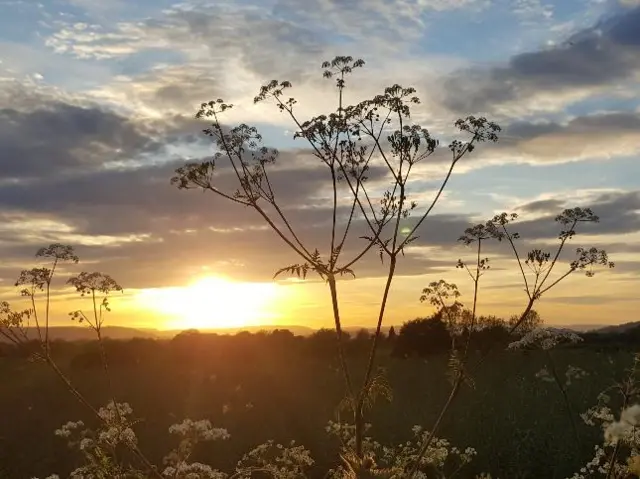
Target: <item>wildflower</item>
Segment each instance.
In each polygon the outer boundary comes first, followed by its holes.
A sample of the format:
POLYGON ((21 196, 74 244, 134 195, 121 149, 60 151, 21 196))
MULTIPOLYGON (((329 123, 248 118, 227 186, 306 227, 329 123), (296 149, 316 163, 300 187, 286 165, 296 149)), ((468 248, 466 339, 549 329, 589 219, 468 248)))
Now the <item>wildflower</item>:
POLYGON ((610 423, 605 429, 604 435, 606 443, 614 444, 620 441, 632 442, 636 433, 635 428, 640 422, 640 405, 636 404, 625 409, 621 414, 620 421, 610 423))
POLYGON ((561 343, 576 343, 582 341, 582 338, 572 331, 568 329, 560 328, 537 328, 524 335, 520 340, 513 342, 508 345, 508 349, 523 349, 532 346, 537 346, 544 350, 549 350, 561 343))
POLYGON ((57 436, 65 438, 69 438, 76 430, 84 426, 84 423, 81 421, 74 422, 70 421, 65 424, 59 429, 55 430, 54 433, 57 436))
POLYGON ((573 380, 582 378, 587 376, 588 374, 586 371, 580 368, 570 365, 567 369, 565 373, 566 378, 565 385, 570 386, 573 380))
POLYGON ((115 403, 111 400, 106 407, 101 407, 98 412, 99 415, 105 422, 110 423, 117 421, 119 421, 133 413, 131 406, 127 403, 115 403))
POLYGON ((230 436, 227 430, 222 428, 213 428, 209 420, 204 420, 194 421, 190 419, 185 419, 179 424, 175 424, 169 427, 169 432, 172 434, 176 434, 185 437, 190 437, 196 440, 209 441, 217 440, 221 439, 226 441, 230 436))
POLYGON ((554 382, 553 378, 546 367, 544 367, 534 375, 536 376, 534 377, 541 379, 542 381, 549 382, 554 382))
POLYGON ((200 479, 225 479, 228 475, 212 468, 208 465, 196 462, 192 463, 187 463, 183 461, 174 466, 169 466, 164 469, 162 475, 169 478, 200 479))

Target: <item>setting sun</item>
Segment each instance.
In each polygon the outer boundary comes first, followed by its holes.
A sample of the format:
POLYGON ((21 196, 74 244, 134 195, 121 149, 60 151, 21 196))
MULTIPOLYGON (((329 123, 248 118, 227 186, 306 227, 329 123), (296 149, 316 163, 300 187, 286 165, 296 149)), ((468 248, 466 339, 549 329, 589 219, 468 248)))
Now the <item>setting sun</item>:
POLYGON ((225 278, 212 276, 199 279, 187 287, 166 288, 146 290, 141 293, 140 300, 160 313, 169 317, 167 326, 173 328, 228 328, 259 325, 277 321, 281 315, 282 300, 285 296, 285 288, 275 283, 252 283, 236 282, 225 278))

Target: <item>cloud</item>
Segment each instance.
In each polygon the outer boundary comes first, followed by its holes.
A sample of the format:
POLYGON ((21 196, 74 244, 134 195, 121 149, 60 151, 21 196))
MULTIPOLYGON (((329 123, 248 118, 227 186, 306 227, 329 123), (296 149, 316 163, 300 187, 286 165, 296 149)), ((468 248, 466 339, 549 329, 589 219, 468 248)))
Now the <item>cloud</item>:
POLYGON ((134 125, 126 119, 114 114, 95 108, 86 108, 63 104, 54 104, 29 112, 23 112, 12 109, 0 109, 0 143, 2 147, 0 158, 4 177, 29 177, 50 174, 53 168, 58 174, 78 168, 100 168, 105 161, 116 161, 126 159, 120 152, 125 151, 127 155, 134 155, 160 152, 163 146, 139 125, 134 125))
POLYGON ((477 13, 490 5, 491 1, 483 0, 397 0, 392 2, 381 0, 309 0, 301 10, 296 0, 279 0, 273 10, 274 14, 291 15, 297 23, 317 29, 321 25, 330 25, 332 31, 350 39, 371 42, 383 50, 398 48, 398 44, 417 38, 428 28, 428 15, 436 12, 465 10, 477 13))
MULTIPOLYGON (((253 211, 227 202, 210 194, 177 190, 168 184, 173 171, 183 160, 168 159, 163 162, 139 162, 135 167, 103 169, 97 149, 94 167, 76 169, 74 174, 46 175, 46 167, 75 165, 72 153, 82 145, 111 144, 118 138, 124 154, 133 155, 146 149, 148 139, 158 132, 189 131, 185 124, 176 130, 166 126, 148 132, 136 122, 104 109, 90 109, 57 101, 48 102, 46 111, 27 100, 23 109, 11 110, 19 126, 14 136, 24 136, 34 124, 29 122, 38 114, 45 119, 48 110, 59 115, 49 120, 59 124, 57 132, 65 141, 51 138, 48 155, 31 155, 30 169, 19 171, 23 178, 30 175, 30 182, 0 182, 0 208, 4 211, 1 249, 4 257, 16 260, 48 242, 65 241, 80 245, 79 252, 96 268, 110 271, 131 287, 164 286, 184 282, 203 271, 217 271, 244 279, 264 279, 271 276, 278 268, 299 261, 253 211)), ((331 213, 326 197, 326 172, 303 150, 284 150, 272 178, 280 203, 286 205, 286 213, 302 239, 326 252, 328 244, 327 228, 331 213)), ((424 224, 415 250, 409 249, 398 274, 409 276, 451 268, 459 250, 451 249, 464 229, 473 223, 470 215, 432 215, 424 224), (426 244, 437 250, 423 250, 426 244)), ((604 220, 591 230, 601 233, 621 233, 640 230, 637 211, 640 207, 638 192, 605 192, 591 198, 589 204, 604 220)), ((556 233, 551 217, 568 201, 560 197, 520 205, 521 211, 546 214, 529 221, 525 214, 516 227, 529 241, 552 239, 556 233)), ((359 277, 378 277, 382 267, 375 251, 370 252, 356 271, 359 277)), ((364 243, 356 238, 345 248, 345 257, 356 255, 364 243)), ((217 181, 229 190, 231 186, 229 171, 221 169, 217 181)), ((368 232, 360 219, 354 223, 353 238, 368 232)), ((372 170, 372 181, 382 182, 383 171, 372 170)), ((532 130, 546 135, 556 126, 532 130)), ((160 136, 161 145, 169 136, 160 136)), ((347 208, 341 205, 340 214, 347 208)))
POLYGON ((166 117, 161 121, 127 116, 85 99, 56 93, 55 89, 37 89, 26 83, 9 82, 8 94, 0 99, 0 146, 1 182, 39 178, 44 176, 53 181, 59 176, 103 169, 112 165, 144 160, 152 156, 152 162, 171 155, 167 147, 175 143, 190 144, 200 142, 202 137, 196 134, 198 123, 194 119, 177 116, 166 117))
POLYGON ((631 156, 640 152, 640 115, 634 112, 608 112, 576 117, 564 123, 548 122, 514 122, 505 128, 498 143, 482 150, 478 156, 485 159, 517 161, 536 164, 543 163, 560 163, 592 159, 609 159, 622 156, 631 156))
MULTIPOLYGON (((34 82, 0 98, 0 163, 12 181, 0 181, 0 208, 3 212, 0 251, 15 264, 18 258, 31 257, 38 245, 57 240, 74 243, 90 266, 113 274, 128 287, 168 286, 183 283, 204 272, 218 272, 242 279, 267 279, 280 267, 300 261, 253 211, 198 191, 178 191, 167 182, 186 156, 198 158, 210 151, 199 132, 202 124, 173 112, 191 115, 196 104, 216 96, 250 103, 258 85, 283 74, 295 81, 300 104, 311 103, 305 114, 335 104, 329 83, 324 80, 324 93, 319 93, 320 78, 312 79, 309 72, 321 73, 317 64, 340 50, 366 44, 365 53, 380 53, 382 58, 350 94, 370 96, 401 76, 427 88, 426 106, 414 117, 444 123, 447 114, 435 100, 438 90, 428 60, 405 69, 411 59, 405 52, 386 64, 392 53, 365 36, 372 29, 383 27, 380 38, 397 35, 398 41, 391 46, 399 49, 426 27, 424 12, 469 6, 469 2, 399 1, 393 8, 383 2, 364 3, 359 0, 312 0, 315 6, 292 13, 286 0, 271 10, 222 5, 217 12, 200 6, 173 8, 160 17, 105 26, 82 24, 66 25, 49 39, 49 46, 59 53, 108 62, 157 55, 147 63, 154 66, 119 75, 109 83, 77 97, 34 82), (341 36, 337 43, 319 21, 321 17, 341 36), (357 15, 364 17, 361 23, 353 23, 357 15)), ((495 148, 484 145, 467 165, 517 160, 538 163, 632 154, 639 149, 640 115, 633 113, 606 112, 550 122, 515 122, 505 125, 504 138, 495 148)), ((329 242, 327 227, 330 217, 325 172, 309 161, 309 151, 284 148, 273 176, 274 187, 300 237, 326 252, 329 242)), ((456 256, 466 254, 455 242, 478 214, 490 214, 482 204, 472 205, 477 211, 435 215, 426 220, 415 248, 408 249, 398 273, 409 277, 454 269, 456 256)), ((487 93, 468 83, 457 100, 479 102, 498 94, 498 104, 521 101, 523 92, 571 89, 570 81, 552 69, 551 50, 514 58, 497 77, 514 82, 512 90, 487 93), (556 76, 565 87, 554 85, 556 76)), ((611 234, 639 231, 637 192, 614 192, 591 197, 591 205, 604 219, 588 231, 611 234)), ((523 215, 517 226, 528 246, 550 241, 558 234, 552 219, 569 199, 552 196, 519 205, 523 215)), ((617 54, 608 60, 618 66, 619 78, 632 76, 634 60, 623 56, 621 45, 630 53, 636 46, 620 15, 604 29, 602 48, 617 54)), ((230 114, 230 121, 250 118, 276 130, 283 117, 259 108, 230 114)), ((356 271, 359 277, 377 278, 384 269, 373 249, 356 271)), ((596 49, 594 34, 553 52, 592 55, 596 49)), ((355 255, 365 243, 356 237, 368 231, 361 219, 353 224, 354 239, 345 247, 345 257, 355 255)), ((421 182, 414 191, 425 201, 431 183, 421 182)), ((231 175, 222 168, 216 181, 231 188, 231 175)), ((372 184, 383 186, 387 180, 381 171, 372 171, 372 184)), ((610 80, 601 79, 580 83, 587 88, 610 80)), ((509 251, 491 246, 490 254, 503 255, 509 251)), ((477 72, 481 79, 497 69, 477 72)), ((445 156, 432 158, 439 168, 445 156)), ((444 105, 451 108, 451 96, 444 105)))
POLYGON ((164 15, 135 22, 121 22, 114 28, 105 28, 101 25, 78 22, 71 24, 59 24, 61 28, 47 39, 46 44, 58 53, 68 53, 83 58, 103 59, 127 56, 144 50, 173 49, 181 51, 192 59, 207 57, 221 62, 234 56, 240 57, 256 71, 266 73, 278 70, 277 65, 287 65, 289 70, 299 66, 286 61, 299 52, 315 53, 334 42, 336 36, 382 48, 392 40, 394 49, 399 49, 401 44, 416 38, 425 27, 425 15, 432 11, 471 9, 477 11, 489 5, 488 0, 398 0, 394 2, 379 0, 309 0, 303 10, 293 0, 278 0, 272 5, 235 5, 223 2, 209 3, 182 3, 161 11, 164 15), (265 50, 278 45, 285 47, 277 50, 278 56, 264 55, 265 50))
MULTIPOLYGON (((299 101, 298 113, 305 117, 325 112, 327 105, 335 105, 337 101, 333 83, 323 79, 320 63, 349 51, 368 62, 364 73, 357 72, 348 82, 347 101, 353 103, 380 93, 385 86, 399 81, 406 84, 434 84, 436 75, 461 66, 467 62, 452 55, 423 55, 419 63, 407 50, 424 28, 421 15, 429 10, 460 9, 487 2, 474 0, 444 1, 404 0, 391 4, 387 2, 317 0, 302 9, 288 0, 284 0, 271 7, 222 4, 215 6, 184 4, 164 11, 156 17, 101 26, 83 23, 63 24, 45 41, 54 52, 86 59, 97 59, 146 65, 127 72, 118 71, 109 82, 91 89, 90 94, 98 100, 137 109, 151 116, 160 116, 167 111, 191 114, 200 102, 219 97, 240 106, 228 115, 235 121, 261 121, 280 124, 288 121, 284 115, 273 115, 273 108, 259 106, 246 111, 260 86, 274 78, 291 80, 295 87, 293 93, 299 101)), ((432 119, 436 114, 426 106, 421 113, 429 112, 432 119)))
POLYGON ((524 114, 533 111, 557 110, 566 104, 623 83, 636 81, 640 68, 640 7, 621 12, 569 37, 564 44, 539 51, 519 54, 511 58, 507 64, 488 68, 476 68, 460 71, 446 79, 446 90, 445 105, 457 112, 493 112, 509 116, 524 114))
POLYGON ((620 191, 597 194, 577 202, 569 201, 561 196, 544 200, 537 200, 517 206, 517 210, 524 212, 522 216, 523 221, 518 221, 515 227, 521 234, 523 238, 538 239, 550 239, 554 237, 554 232, 559 231, 560 225, 553 229, 553 218, 567 208, 579 207, 592 209, 595 215, 599 216, 599 222, 594 224, 588 224, 581 227, 581 234, 594 235, 616 235, 640 232, 640 190, 634 191, 620 191), (547 213, 531 221, 526 220, 526 212, 544 212, 547 213))
POLYGON ((530 21, 534 19, 540 21, 540 19, 549 19, 553 16, 554 10, 553 5, 547 4, 543 4, 541 0, 515 0, 512 8, 512 12, 526 21, 530 21))
POLYGON ((550 213, 561 211, 565 201, 558 199, 546 199, 544 200, 537 200, 523 205, 518 208, 524 212, 532 212, 536 213, 540 212, 547 213, 552 212, 550 213))

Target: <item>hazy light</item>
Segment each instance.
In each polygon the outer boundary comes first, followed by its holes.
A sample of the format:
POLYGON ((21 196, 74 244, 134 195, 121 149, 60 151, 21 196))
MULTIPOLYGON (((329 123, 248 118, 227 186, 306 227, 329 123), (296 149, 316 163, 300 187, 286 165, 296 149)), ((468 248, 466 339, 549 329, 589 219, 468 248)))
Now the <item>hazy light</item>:
POLYGON ((169 327, 174 328, 214 328, 237 327, 264 324, 278 320, 282 314, 282 309, 288 296, 287 288, 273 283, 253 283, 235 282, 224 278, 211 276, 198 280, 187 287, 163 288, 145 290, 140 293, 139 300, 148 308, 171 317, 169 327))

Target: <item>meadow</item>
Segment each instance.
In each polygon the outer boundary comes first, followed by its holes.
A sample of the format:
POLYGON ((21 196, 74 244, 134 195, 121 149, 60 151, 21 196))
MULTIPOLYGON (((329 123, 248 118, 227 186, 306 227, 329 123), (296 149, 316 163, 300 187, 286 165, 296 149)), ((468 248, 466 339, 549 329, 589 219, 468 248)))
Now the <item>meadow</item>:
MULTIPOLYGON (((310 471, 310 477, 321 477, 335 464, 340 444, 328 436, 324 429, 329 420, 336 420, 336 407, 344 394, 342 377, 334 353, 304 348, 302 338, 295 347, 282 347, 276 344, 257 346, 246 340, 217 349, 182 347, 171 341, 136 340, 128 341, 107 341, 114 394, 118 401, 130 402, 139 421, 135 427, 142 448, 154 463, 160 464, 167 449, 169 426, 183 418, 210 419, 212 424, 226 428, 232 436, 228 441, 199 444, 194 459, 228 471, 246 451, 270 438, 283 443, 294 440, 310 449, 316 462, 310 471)), ((490 472, 493 478, 567 478, 593 456, 593 446, 602 442, 602 431, 577 420, 582 443, 579 452, 562 398, 556 385, 535 376, 545 365, 545 351, 502 351, 492 354, 475 375, 475 388, 465 387, 446 418, 439 435, 462 448, 472 445, 479 454, 456 477, 473 477, 481 472, 490 472)), ((81 459, 53 432, 67 421, 82 419, 89 425, 97 421, 77 403, 45 364, 14 357, 0 358, 1 389, 0 406, 0 478, 45 477, 52 472, 68 474, 81 459)), ((432 425, 452 387, 447 376, 447 355, 405 359, 392 358, 388 346, 379 353, 394 395, 390 402, 377 401, 369 419, 373 424, 372 435, 381 443, 395 444, 408 440, 413 425, 432 425)), ((566 389, 575 412, 583 412, 595 403, 596 397, 632 364, 632 352, 613 348, 602 350, 585 347, 554 349, 554 361, 561 375, 570 365, 584 369, 589 375, 572 381, 566 389)), ((91 361, 95 345, 85 343, 53 343, 53 355, 75 385, 94 404, 105 404, 111 396, 99 361, 91 361)), ((353 351, 348 360, 362 371, 365 355, 353 351)))

